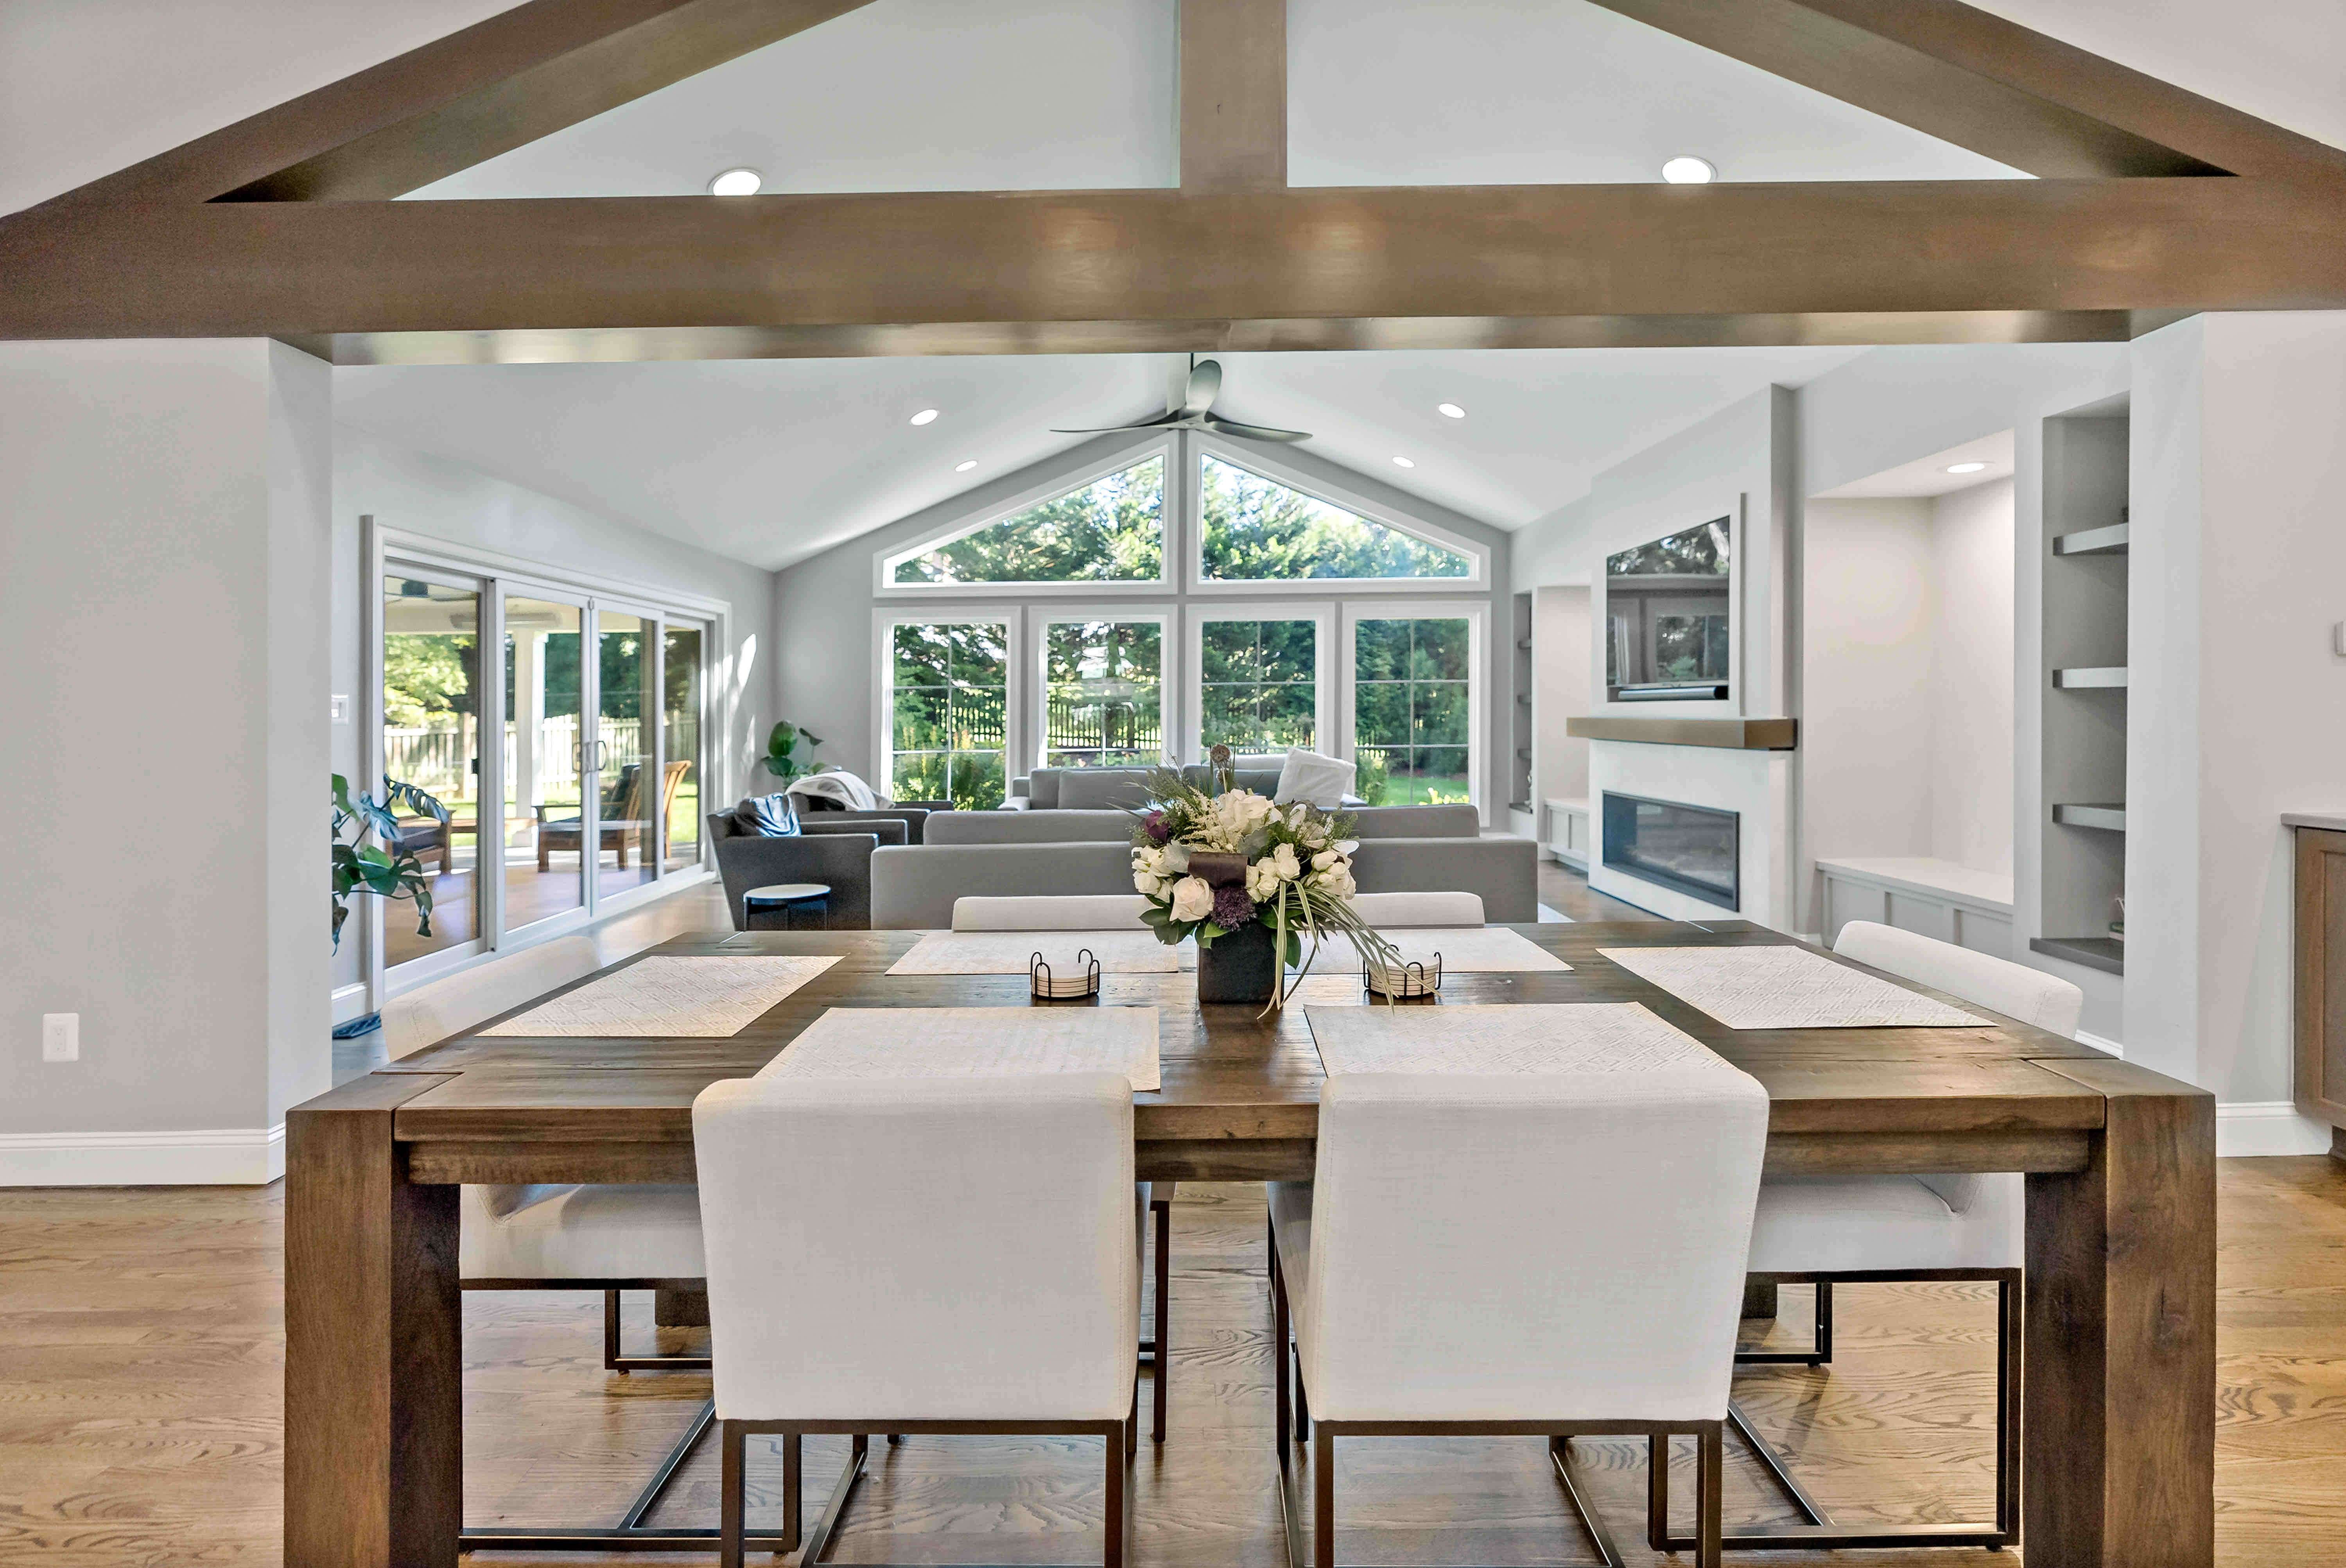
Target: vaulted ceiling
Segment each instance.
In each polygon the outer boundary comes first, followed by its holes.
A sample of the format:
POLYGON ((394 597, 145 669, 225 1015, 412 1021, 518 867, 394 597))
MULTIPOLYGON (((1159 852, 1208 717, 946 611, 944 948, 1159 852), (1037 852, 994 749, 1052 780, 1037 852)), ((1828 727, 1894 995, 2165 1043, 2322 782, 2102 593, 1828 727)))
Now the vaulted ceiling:
MULTIPOLYGON (((1158 409, 1178 362, 1153 355, 759 361, 666 364, 343 368, 336 375, 346 422, 768 567, 787 565, 1074 443, 1051 427, 1111 423, 1158 409), (926 428, 905 423, 925 406, 944 412, 926 428)), ((423 199, 690 194, 729 166, 758 168, 770 192, 1160 187, 1178 181, 1174 0, 881 1, 423 188, 423 199)), ((1289 178, 1293 185, 1651 182, 1670 156, 1697 154, 1731 180, 2021 178, 2004 166, 1577 0, 1290 0, 1289 178)), ((1517 527, 1572 499, 1609 463, 1772 381, 1800 382, 1850 357, 1849 349, 1767 349, 1225 354, 1227 414, 1314 431, 1313 451, 1502 527, 1517 527), (1435 412, 1445 400, 1469 410, 1463 422, 1435 412)))

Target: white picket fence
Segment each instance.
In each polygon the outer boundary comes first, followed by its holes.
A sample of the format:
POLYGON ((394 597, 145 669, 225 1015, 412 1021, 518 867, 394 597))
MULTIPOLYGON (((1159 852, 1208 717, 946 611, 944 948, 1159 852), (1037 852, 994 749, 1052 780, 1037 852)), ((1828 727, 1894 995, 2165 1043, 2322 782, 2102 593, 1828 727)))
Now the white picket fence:
MULTIPOLYGON (((392 779, 413 785, 436 797, 468 799, 474 793, 470 767, 475 728, 467 721, 450 727, 387 727, 384 731, 386 769, 392 779)), ((539 799, 576 799, 578 782, 578 718, 576 715, 546 718, 541 727, 535 760, 535 795, 539 799)), ((608 742, 607 767, 614 777, 619 766, 645 756, 647 739, 642 719, 604 720, 602 738, 608 742)), ((697 722, 686 718, 670 725, 670 749, 677 757, 697 757, 697 722)), ((503 760, 507 779, 515 777, 516 725, 507 723, 503 760)))

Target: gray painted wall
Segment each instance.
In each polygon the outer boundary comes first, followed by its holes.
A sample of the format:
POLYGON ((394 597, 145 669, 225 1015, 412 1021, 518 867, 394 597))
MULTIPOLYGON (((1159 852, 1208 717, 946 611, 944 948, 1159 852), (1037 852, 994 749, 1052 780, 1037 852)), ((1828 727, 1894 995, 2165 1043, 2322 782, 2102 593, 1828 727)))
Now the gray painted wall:
POLYGON ((0 1134, 262 1129, 327 1084, 326 669, 331 382, 322 363, 267 341, 0 343, 0 793, 17 825, 0 933, 0 1134), (81 1060, 69 1064, 40 1061, 40 1014, 81 1013, 81 1060))
MULTIPOLYGON (((874 557, 969 515, 1003 505, 1058 476, 1076 474, 1130 445, 1129 437, 1106 437, 986 484, 779 573, 774 592, 779 714, 824 737, 817 759, 862 774, 879 786, 879 737, 873 733, 872 624, 874 608, 914 607, 942 596, 881 596, 874 591, 874 557)), ((1482 545, 1491 553, 1486 589, 1463 594, 1445 592, 1438 583, 1412 584, 1402 595, 1348 592, 1298 582, 1276 597, 1367 606, 1382 599, 1458 598, 1487 606, 1484 753, 1481 783, 1486 824, 1504 817, 1511 661, 1496 656, 1506 641, 1511 535, 1296 449, 1281 449, 1276 460, 1307 484, 1316 480, 1402 514, 1438 525, 1482 545)), ((1242 604, 1260 596, 1189 586, 1178 568, 1172 587, 1143 593, 1123 590, 1082 596, 1077 602, 1107 602, 1127 597, 1151 604, 1242 604)), ((1168 534, 1178 562, 1188 561, 1187 544, 1177 530, 1168 534)), ((1049 606, 1050 598, 1005 597, 1004 603, 1049 606)), ((1010 772, 1025 774, 1027 759, 1015 759, 1010 772)))

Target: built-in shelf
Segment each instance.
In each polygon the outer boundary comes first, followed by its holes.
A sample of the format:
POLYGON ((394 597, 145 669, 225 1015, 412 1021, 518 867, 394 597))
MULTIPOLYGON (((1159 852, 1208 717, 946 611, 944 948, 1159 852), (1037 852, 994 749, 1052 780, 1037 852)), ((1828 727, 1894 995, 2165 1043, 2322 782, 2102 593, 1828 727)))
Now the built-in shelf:
POLYGON ((2124 942, 2109 937, 2058 938, 2031 938, 2029 944, 2031 951, 2114 974, 2124 974, 2124 942))
POLYGON ((2126 809, 2122 803, 2056 803, 2052 808, 2053 821, 2066 825, 2124 832, 2126 829, 2126 809))
POLYGON ((1584 716, 1566 719, 1567 736, 1596 740, 1621 741, 1742 750, 1792 750, 1797 745, 1798 721, 1793 718, 1735 718, 1584 716))
POLYGON ((2087 667, 2054 670, 2053 684, 2056 689, 2091 689, 2125 688, 2128 684, 2128 671, 2127 667, 2087 667))
POLYGON ((2054 555, 2066 557, 2103 555, 2123 555, 2128 553, 2130 524, 2119 524, 2078 531, 2057 536, 2053 540, 2052 548, 2054 555))

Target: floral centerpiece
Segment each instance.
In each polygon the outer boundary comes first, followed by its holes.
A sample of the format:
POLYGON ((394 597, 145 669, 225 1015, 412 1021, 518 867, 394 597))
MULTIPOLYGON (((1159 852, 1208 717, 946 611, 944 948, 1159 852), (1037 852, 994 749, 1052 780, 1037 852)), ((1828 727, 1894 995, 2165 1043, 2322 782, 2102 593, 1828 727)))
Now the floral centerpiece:
POLYGON ((1136 889, 1150 901, 1142 918, 1168 945, 1194 939, 1198 943, 1200 1001, 1263 1001, 1275 1007, 1285 1001, 1284 970, 1305 967, 1304 938, 1311 939, 1314 953, 1325 932, 1341 934, 1367 962, 1384 962, 1395 957, 1393 946, 1365 923, 1354 909, 1349 818, 1301 802, 1279 806, 1257 792, 1233 789, 1211 794, 1166 772, 1152 782, 1149 804, 1139 815, 1131 854, 1136 889))

